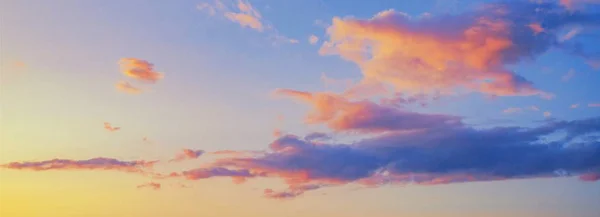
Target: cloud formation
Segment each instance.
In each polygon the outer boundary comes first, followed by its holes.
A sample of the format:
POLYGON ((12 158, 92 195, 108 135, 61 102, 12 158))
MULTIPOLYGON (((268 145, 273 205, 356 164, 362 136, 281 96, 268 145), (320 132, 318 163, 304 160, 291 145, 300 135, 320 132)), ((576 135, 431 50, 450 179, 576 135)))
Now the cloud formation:
POLYGON ((581 180, 597 180, 593 174, 600 172, 600 142, 598 138, 585 136, 600 133, 600 117, 574 121, 550 121, 543 125, 531 128, 515 127, 500 127, 481 129, 465 126, 448 126, 417 131, 409 133, 399 132, 384 134, 350 144, 315 143, 293 135, 285 135, 270 144, 270 151, 262 156, 225 158, 217 160, 208 167, 183 172, 185 177, 193 180, 219 176, 248 178, 263 177, 273 177, 283 179, 288 185, 288 189, 278 192, 269 189, 265 190, 265 196, 272 198, 293 198, 306 192, 324 187, 342 185, 351 183, 374 187, 390 184, 408 184, 431 185, 465 182, 531 178, 556 177, 559 170, 562 176, 581 176, 581 180), (564 137, 553 140, 543 139, 558 132, 566 133, 564 137))
POLYGON ((131 94, 138 94, 142 92, 142 90, 130 84, 129 82, 121 80, 115 84, 115 88, 120 91, 131 94))
POLYGON ((274 94, 290 97, 311 105, 313 109, 306 118, 306 122, 310 124, 323 124, 335 131, 357 132, 370 133, 377 133, 389 131, 404 130, 404 131, 417 130, 438 127, 445 125, 461 125, 461 118, 449 115, 433 114, 422 114, 400 109, 390 106, 380 105, 367 100, 351 101, 336 94, 323 92, 317 93, 312 93, 287 89, 277 89, 274 94))
POLYGON ((141 184, 143 185, 138 185, 137 188, 149 188, 154 190, 158 190, 161 189, 161 185, 160 183, 152 182, 148 182, 150 183, 141 184))
POLYGON ((186 160, 195 159, 199 158, 201 156, 206 152, 202 150, 183 149, 181 153, 177 154, 175 158, 171 159, 170 162, 178 162, 186 160))
POLYGON ((41 161, 12 162, 1 166, 9 169, 24 170, 42 171, 53 170, 112 170, 133 173, 146 173, 145 170, 150 168, 158 161, 123 161, 112 158, 94 158, 85 160, 56 159, 41 161))
POLYGON ((537 89, 530 81, 508 69, 507 65, 534 58, 553 48, 563 48, 568 45, 559 46, 556 33, 563 28, 572 25, 599 25, 594 22, 600 18, 599 14, 578 13, 574 14, 549 3, 511 2, 512 3, 488 5, 481 9, 457 15, 433 16, 421 18, 411 17, 404 13, 392 10, 383 11, 368 19, 334 17, 327 31, 328 39, 321 48, 320 53, 324 55, 337 55, 359 66, 363 75, 363 79, 392 85, 396 91, 409 92, 439 92, 451 93, 462 90, 475 91, 498 96, 535 95, 549 97, 549 94, 537 89), (530 26, 533 22, 538 24, 530 26))
POLYGON ((104 129, 106 129, 108 131, 112 132, 120 130, 120 127, 114 127, 108 122, 104 122, 104 129))
POLYGON ((122 73, 128 77, 141 81, 150 83, 154 83, 163 78, 163 74, 154 70, 154 65, 148 61, 135 58, 121 58, 119 63, 122 73))
POLYGON ((313 45, 318 43, 319 39, 316 35, 310 35, 308 40, 310 44, 314 44, 313 45))
POLYGON ((238 24, 242 27, 252 29, 259 32, 264 32, 268 31, 270 34, 270 38, 276 43, 282 42, 294 44, 299 42, 298 40, 279 34, 279 32, 263 18, 260 12, 246 0, 214 0, 213 3, 209 3, 205 2, 197 5, 197 9, 208 12, 211 15, 218 14, 233 22, 238 24))

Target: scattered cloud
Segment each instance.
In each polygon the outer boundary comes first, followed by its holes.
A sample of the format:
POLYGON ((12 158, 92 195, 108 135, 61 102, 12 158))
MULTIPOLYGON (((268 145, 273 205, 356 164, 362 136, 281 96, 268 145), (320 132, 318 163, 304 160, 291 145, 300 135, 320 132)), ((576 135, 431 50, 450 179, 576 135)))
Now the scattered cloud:
POLYGON ((562 76, 561 80, 564 82, 567 82, 568 81, 575 76, 575 71, 572 69, 568 71, 568 73, 563 76, 562 76))
POLYGON ((249 1, 243 0, 239 0, 235 1, 231 0, 215 0, 212 4, 207 2, 199 4, 196 8, 202 11, 206 11, 211 15, 219 14, 231 21, 238 24, 242 27, 249 28, 259 32, 269 32, 271 39, 276 43, 288 43, 295 44, 300 42, 296 39, 290 38, 279 33, 277 29, 268 23, 268 21, 264 19, 262 15, 249 1))
POLYGON ((308 39, 309 43, 313 45, 318 43, 319 39, 316 35, 310 35, 308 39))
POLYGON ((186 160, 196 159, 203 155, 206 152, 202 150, 183 149, 181 153, 177 154, 175 158, 171 159, 170 162, 178 162, 186 160))
POLYGON ((382 11, 369 19, 345 18, 335 17, 327 31, 328 38, 319 51, 323 55, 336 55, 359 66, 365 80, 372 80, 392 85, 396 91, 413 92, 427 92, 438 91, 450 93, 465 89, 498 96, 539 95, 547 98, 551 95, 536 88, 533 83, 508 69, 508 65, 539 56, 552 48, 563 48, 569 45, 557 46, 555 42, 558 29, 573 25, 597 25, 594 21, 600 15, 582 13, 575 17, 565 16, 571 12, 557 9, 556 4, 524 2, 509 3, 511 4, 494 4, 482 9, 458 15, 433 16, 426 19, 416 19, 403 13, 392 10, 382 11), (528 24, 544 21, 544 32, 534 35, 528 24))
POLYGON ((121 80, 115 84, 116 89, 123 92, 131 94, 138 94, 142 92, 143 91, 139 88, 135 87, 128 82, 126 81, 121 80))
POLYGON ((114 127, 108 122, 104 122, 104 129, 105 129, 111 132, 117 131, 121 129, 120 127, 114 127))
POLYGON ((148 61, 135 58, 121 58, 119 63, 122 73, 128 77, 141 81, 145 82, 154 83, 163 78, 163 74, 154 70, 154 65, 148 61))
POLYGON ((160 183, 150 182, 149 183, 141 184, 143 185, 138 185, 137 188, 149 188, 154 190, 158 190, 161 189, 161 185, 160 183))

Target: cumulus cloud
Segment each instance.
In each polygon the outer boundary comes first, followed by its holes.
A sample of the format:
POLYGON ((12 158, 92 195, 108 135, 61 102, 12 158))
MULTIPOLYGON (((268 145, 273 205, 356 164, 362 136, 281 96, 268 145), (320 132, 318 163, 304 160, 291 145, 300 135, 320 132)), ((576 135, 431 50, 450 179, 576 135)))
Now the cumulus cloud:
POLYGON ((288 185, 288 189, 278 192, 271 189, 265 190, 264 195, 271 198, 293 198, 306 192, 324 187, 342 185, 350 183, 374 187, 390 184, 408 184, 431 185, 465 182, 531 178, 555 177, 561 171, 562 176, 581 176, 583 180, 597 180, 593 174, 600 172, 600 141, 596 139, 580 139, 587 135, 600 133, 600 117, 574 121, 550 121, 540 126, 531 128, 515 127, 498 127, 482 129, 465 126, 448 126, 407 133, 399 132, 384 134, 350 144, 315 143, 293 135, 286 135, 269 144, 270 151, 261 157, 234 157, 217 160, 208 167, 182 172, 187 179, 200 179, 218 176, 250 178, 261 177, 271 177, 283 179, 288 185), (567 135, 552 141, 543 138, 558 132, 563 132, 567 135))
POLYGON ((312 106, 313 110, 306 118, 306 122, 310 124, 324 124, 333 130, 338 131, 355 132, 374 133, 399 130, 405 130, 407 131, 438 127, 442 125, 461 125, 461 118, 449 115, 433 114, 422 114, 396 108, 392 106, 380 105, 367 100, 351 101, 345 98, 335 94, 322 92, 314 93, 284 89, 278 89, 274 93, 284 96, 291 97, 312 106))
POLYGON ((537 88, 530 81, 508 69, 507 65, 534 58, 553 48, 558 48, 556 31, 570 25, 599 25, 594 21, 600 18, 599 14, 572 13, 559 8, 553 3, 512 2, 508 4, 489 5, 482 9, 458 15, 435 16, 424 19, 411 17, 403 13, 392 10, 383 11, 368 19, 334 17, 327 31, 328 39, 321 48, 320 53, 324 55, 337 55, 359 66, 365 80, 372 80, 392 85, 396 91, 413 92, 426 92, 439 91, 452 93, 461 90, 470 90, 498 96, 531 95, 550 96, 537 88), (535 22, 540 24, 533 30, 528 25, 535 22))
POLYGON ((163 74, 154 70, 154 65, 148 61, 135 58, 121 58, 119 63, 122 73, 128 77, 141 81, 145 82, 154 83, 163 78, 163 74))
POLYGON ((59 170, 112 170, 133 173, 146 173, 145 170, 150 168, 158 161, 123 161, 112 158, 99 158, 95 158, 84 160, 56 159, 41 161, 12 162, 1 166, 9 169, 38 171, 59 170))
POLYGON ((206 152, 202 150, 183 149, 181 153, 177 154, 175 158, 171 159, 170 162, 178 162, 186 160, 195 159, 199 158, 201 156, 206 152))
POLYGON ((319 40, 319 38, 315 35, 310 35, 308 39, 309 43, 315 45, 313 44, 317 44, 319 40))
POLYGON ((120 127, 114 127, 108 122, 104 122, 104 129, 106 129, 108 131, 112 132, 120 130, 120 127))
POLYGON ((138 94, 142 92, 142 90, 130 84, 129 82, 121 80, 115 84, 116 89, 123 92, 131 94, 138 94))
POLYGON ((159 183, 154 182, 150 182, 148 183, 142 184, 137 186, 137 188, 149 188, 154 190, 158 190, 161 189, 161 184, 159 183))

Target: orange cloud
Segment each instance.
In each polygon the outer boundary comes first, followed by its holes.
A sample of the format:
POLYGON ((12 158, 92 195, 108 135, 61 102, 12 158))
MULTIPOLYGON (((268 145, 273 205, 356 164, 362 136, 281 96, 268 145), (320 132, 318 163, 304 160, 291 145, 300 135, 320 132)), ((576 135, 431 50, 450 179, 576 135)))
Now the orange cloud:
POLYGON ((163 78, 163 74, 154 70, 154 65, 147 61, 135 58, 122 58, 119 62, 120 67, 123 74, 134 79, 146 82, 154 83, 163 78))
POLYGON ((307 116, 305 121, 309 124, 324 124, 331 129, 337 131, 354 131, 370 133, 382 132, 400 130, 413 130, 433 127, 436 126, 461 124, 460 118, 448 115, 428 114, 421 114, 403 110, 391 106, 379 105, 367 100, 351 101, 339 95, 331 93, 314 93, 285 89, 277 89, 274 94, 290 97, 306 103, 312 106, 312 110, 307 116))
POLYGON ((154 190, 159 190, 161 188, 161 184, 160 183, 150 182, 149 183, 141 184, 143 185, 138 185, 137 188, 150 188, 154 190))
POLYGON ((113 127, 110 123, 106 122, 104 122, 104 129, 108 130, 108 131, 112 132, 120 130, 120 127, 113 127))
MULTIPOLYGON (((362 71, 363 79, 390 84, 398 91, 414 92, 432 92, 436 91, 451 92, 462 89, 472 90, 499 96, 518 95, 549 95, 538 90, 528 81, 507 69, 504 64, 516 62, 521 56, 532 55, 532 51, 521 48, 525 42, 515 41, 513 35, 516 28, 512 20, 506 17, 500 11, 486 11, 473 20, 461 20, 465 17, 453 17, 446 19, 429 18, 422 20, 412 18, 404 13, 388 10, 379 13, 367 20, 335 17, 327 31, 329 38, 320 49, 321 55, 337 55, 358 65, 362 71), (452 24, 460 22, 471 22, 468 26, 452 24)), ((550 46, 545 44, 538 46, 550 46)))
POLYGON ((116 89, 123 92, 131 94, 138 94, 142 92, 143 91, 139 88, 135 87, 128 82, 126 81, 121 80, 115 84, 116 89))

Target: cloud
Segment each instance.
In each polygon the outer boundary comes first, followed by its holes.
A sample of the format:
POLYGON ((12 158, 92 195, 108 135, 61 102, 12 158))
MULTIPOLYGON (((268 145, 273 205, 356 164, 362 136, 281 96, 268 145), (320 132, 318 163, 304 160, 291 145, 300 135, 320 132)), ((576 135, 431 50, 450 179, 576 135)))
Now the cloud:
POLYGON ((316 35, 310 35, 308 39, 309 43, 313 45, 318 43, 319 39, 316 35))
POLYGON ((198 10, 206 11, 211 15, 219 14, 231 21, 238 24, 242 27, 252 29, 259 32, 269 32, 271 38, 275 44, 280 43, 289 43, 294 44, 300 42, 296 39, 290 38, 279 33, 276 28, 269 24, 267 20, 263 19, 262 15, 255 7, 251 5, 249 1, 243 0, 239 0, 235 1, 231 0, 214 0, 213 4, 207 3, 202 3, 197 6, 198 10))
POLYGON ((575 109, 579 107, 579 104, 573 104, 569 107, 572 109, 575 109))
POLYGON ((120 127, 113 127, 110 123, 106 122, 104 122, 104 129, 105 129, 111 132, 117 131, 121 129, 120 127))
POLYGON ((304 140, 309 141, 322 141, 331 139, 331 136, 325 133, 315 132, 309 134, 304 137, 304 140))
POLYGON ((160 183, 150 182, 149 183, 141 184, 143 185, 138 185, 137 188, 149 188, 154 190, 158 190, 161 189, 161 185, 160 183))
POLYGON ((447 15, 423 19, 411 17, 403 13, 392 10, 383 11, 368 19, 334 17, 327 31, 328 39, 321 48, 320 53, 324 55, 336 55, 359 66, 365 79, 392 85, 396 91, 409 92, 439 92, 450 93, 463 90, 475 91, 498 96, 537 95, 546 97, 550 95, 538 89, 530 81, 508 69, 508 65, 535 58, 552 48, 563 48, 569 45, 558 46, 556 34, 557 30, 570 25, 598 25, 595 21, 600 18, 598 14, 579 13, 575 15, 559 8, 555 4, 523 2, 489 5, 482 9, 457 15, 447 15), (539 26, 545 30, 534 35, 528 24, 544 21, 539 26))
POLYGON ((540 110, 539 107, 535 106, 530 106, 529 109, 533 111, 539 111, 540 110))
POLYGON ((543 112, 543 116, 545 117, 549 117, 553 114, 552 113, 548 111, 544 111, 546 112, 543 112))
POLYGON ((521 112, 522 110, 521 108, 515 107, 510 107, 512 108, 508 108, 504 110, 503 109, 503 113, 509 114, 521 112))
POLYGON ((126 81, 121 80, 115 84, 116 89, 123 92, 131 94, 138 94, 142 92, 143 91, 139 88, 135 87, 128 82, 126 81))
POLYGON ((190 170, 184 171, 181 173, 175 173, 170 176, 176 177, 181 176, 188 180, 197 180, 218 177, 228 177, 233 178, 234 183, 242 183, 248 178, 259 176, 259 175, 251 173, 249 170, 243 169, 229 169, 221 167, 214 167, 210 168, 201 168, 190 170))
POLYGON ((527 26, 534 32, 535 36, 536 35, 540 33, 544 32, 544 28, 540 25, 542 24, 536 23, 532 23, 527 26))
POLYGON ((571 39, 577 35, 581 30, 581 28, 577 27, 576 27, 572 29, 564 35, 560 37, 559 41, 562 42, 567 41, 571 39))
POLYGON ((43 161, 12 162, 1 166, 9 169, 38 171, 57 170, 112 170, 133 173, 146 173, 145 169, 151 168, 157 161, 123 161, 112 158, 94 158, 86 160, 55 159, 43 161))
POLYGON ((170 162, 178 162, 186 160, 195 159, 199 158, 201 156, 206 152, 202 150, 195 150, 187 149, 183 149, 181 153, 177 154, 177 156, 173 159, 170 160, 170 162))
POLYGON ((600 139, 584 139, 586 135, 600 134, 600 117, 573 121, 549 121, 540 126, 531 128, 515 127, 474 128, 467 126, 447 126, 408 133, 398 132, 384 134, 348 144, 315 143, 293 135, 286 135, 269 144, 270 151, 261 157, 236 157, 220 159, 212 163, 209 167, 183 172, 188 179, 200 179, 218 176, 252 178, 261 177, 281 178, 288 184, 288 189, 277 193, 271 189, 265 190, 265 196, 272 198, 291 198, 302 195, 304 192, 330 186, 336 186, 351 183, 367 186, 376 187, 388 184, 401 184, 436 185, 463 182, 505 180, 510 179, 537 178, 580 175, 586 180, 597 180, 586 174, 597 173, 600 168, 600 139), (543 139, 562 131, 566 136, 553 140, 543 139))
POLYGON ((152 83, 156 82, 164 77, 163 74, 154 70, 154 65, 148 61, 135 58, 121 58, 119 63, 122 73, 128 77, 141 81, 152 83))
POLYGON ((600 4, 600 0, 559 0, 560 4, 566 8, 570 10, 577 10, 583 7, 584 5, 589 4, 600 4))
POLYGON ((563 76, 562 76, 561 80, 564 82, 566 82, 570 80, 571 78, 575 76, 575 71, 572 69, 568 71, 568 73, 563 76))
POLYGON ((600 107, 600 103, 590 103, 589 102, 588 107, 600 107))
POLYGON ((324 124, 333 130, 338 131, 372 133, 400 130, 416 130, 439 127, 443 125, 461 125, 461 119, 455 116, 436 114, 422 114, 400 109, 390 106, 380 105, 367 100, 355 101, 350 101, 338 95, 331 93, 313 93, 284 89, 279 89, 274 92, 278 95, 290 97, 311 105, 313 109, 306 118, 306 122, 310 124, 324 124))

